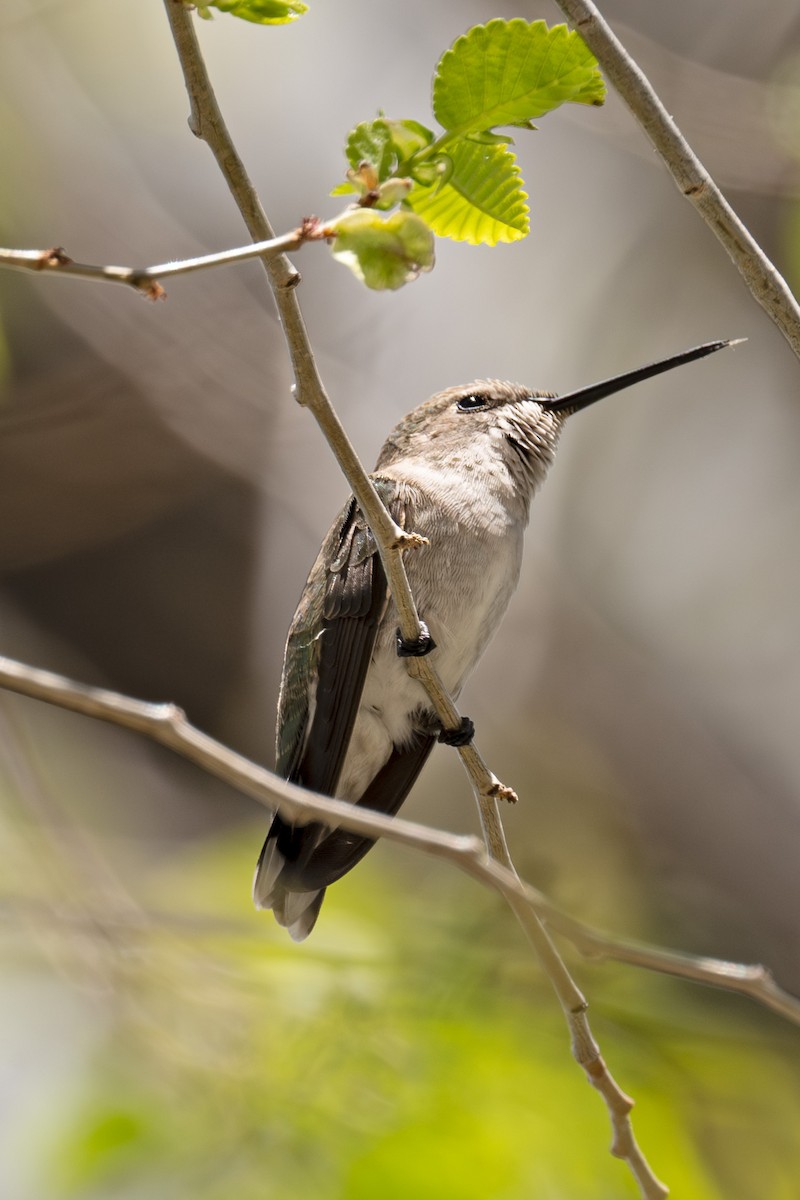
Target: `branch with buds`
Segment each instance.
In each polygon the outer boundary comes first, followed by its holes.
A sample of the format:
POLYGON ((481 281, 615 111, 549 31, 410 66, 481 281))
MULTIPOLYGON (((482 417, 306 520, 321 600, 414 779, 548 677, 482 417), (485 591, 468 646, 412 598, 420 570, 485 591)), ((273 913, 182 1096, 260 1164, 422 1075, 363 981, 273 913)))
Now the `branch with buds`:
MULTIPOLYGON (((421 220, 412 214, 398 213, 385 218, 372 211, 376 199, 388 190, 386 184, 376 191, 367 192, 338 216, 325 222, 307 216, 297 228, 285 234, 214 253, 140 268, 111 265, 97 265, 74 261, 60 245, 42 250, 0 249, 0 266, 103 282, 127 285, 152 300, 166 299, 166 292, 160 281, 167 278, 259 258, 264 261, 273 260, 310 242, 329 242, 333 256, 345 263, 368 285, 380 288, 399 286, 434 265, 433 236, 421 220), (385 251, 384 257, 375 258, 376 246, 385 251)), ((392 190, 393 204, 402 197, 392 190)))

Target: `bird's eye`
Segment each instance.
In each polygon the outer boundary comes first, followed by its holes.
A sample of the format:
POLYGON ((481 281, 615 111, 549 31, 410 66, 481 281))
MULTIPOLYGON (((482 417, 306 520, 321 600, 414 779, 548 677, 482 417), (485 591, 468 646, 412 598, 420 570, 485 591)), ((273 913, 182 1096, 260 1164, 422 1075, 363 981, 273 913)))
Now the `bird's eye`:
POLYGON ((465 396, 458 400, 456 406, 459 411, 464 412, 470 412, 488 408, 488 398, 482 394, 477 393, 465 396))

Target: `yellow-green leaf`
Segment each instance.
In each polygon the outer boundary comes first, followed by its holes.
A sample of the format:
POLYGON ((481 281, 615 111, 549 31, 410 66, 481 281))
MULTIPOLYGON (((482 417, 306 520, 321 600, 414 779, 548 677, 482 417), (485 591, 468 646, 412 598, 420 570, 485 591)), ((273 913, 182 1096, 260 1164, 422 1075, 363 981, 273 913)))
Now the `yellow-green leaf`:
POLYGON ((529 23, 521 19, 506 21, 498 18, 485 25, 475 26, 456 41, 440 60, 434 80, 433 101, 435 115, 445 129, 463 135, 482 132, 499 126, 523 125, 566 102, 601 105, 605 97, 605 86, 594 58, 578 34, 561 25, 550 28, 541 20, 529 23))
POLYGON ((436 234, 456 240, 492 245, 519 240, 529 233, 529 209, 515 157, 504 145, 490 145, 464 140, 447 149, 454 165, 448 181, 443 186, 415 187, 406 203, 427 222, 436 234))
POLYGON ((417 277, 421 271, 430 271, 434 264, 434 237, 426 222, 414 214, 406 211, 399 211, 386 218, 374 209, 354 208, 344 213, 332 223, 336 233, 331 245, 332 256, 351 269, 360 280, 373 290, 396 290, 417 277))
POLYGON ((210 15, 207 10, 211 8, 257 24, 270 25, 290 23, 308 11, 308 5, 301 0, 203 0, 198 6, 199 15, 206 16, 210 15))

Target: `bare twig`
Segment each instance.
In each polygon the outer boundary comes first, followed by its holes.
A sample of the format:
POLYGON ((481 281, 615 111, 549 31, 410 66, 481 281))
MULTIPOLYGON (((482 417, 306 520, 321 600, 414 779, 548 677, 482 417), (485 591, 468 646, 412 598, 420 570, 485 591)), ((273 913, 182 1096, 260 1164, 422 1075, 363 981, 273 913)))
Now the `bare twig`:
MULTIPOLYGON (((403 552, 421 543, 419 536, 401 529, 393 520, 361 464, 325 390, 315 361, 295 289, 300 277, 284 255, 264 261, 269 276, 295 374, 295 398, 312 413, 335 456, 375 536, 398 615, 398 624, 404 638, 413 642, 421 636, 420 620, 402 559, 403 552)), ((226 127, 204 63, 189 9, 179 0, 164 0, 190 101, 189 126, 194 134, 208 143, 253 239, 263 240, 274 238, 273 230, 226 127)), ((462 721, 456 707, 427 658, 408 661, 409 670, 425 687, 444 729, 458 729, 462 721)), ((473 744, 458 749, 478 796, 515 800, 515 793, 494 776, 473 744)))
POLYGON ((645 75, 616 37, 592 0, 556 0, 559 6, 592 51, 606 75, 637 120, 667 167, 681 192, 693 205, 727 251, 754 297, 785 336, 795 353, 800 357, 800 307, 786 282, 724 197, 705 167, 686 141, 645 75))
MULTIPOLYGON (((573 1055, 607 1105, 613 1132, 612 1153, 627 1163, 646 1200, 660 1200, 669 1193, 652 1171, 636 1143, 630 1121, 633 1102, 622 1091, 607 1068, 587 1021, 585 1000, 570 975, 536 911, 538 895, 520 881, 506 852, 506 862, 490 857, 478 839, 444 833, 304 791, 253 764, 191 726, 176 705, 139 702, 109 691, 81 686, 52 673, 0 658, 0 684, 8 689, 141 732, 178 753, 290 819, 312 818, 330 826, 343 826, 368 837, 383 837, 451 862, 461 870, 499 892, 517 916, 557 994, 571 1031, 573 1055)), ((800 1023, 800 1004, 784 993, 786 1012, 800 1023)), ((775 994, 781 990, 765 987, 759 998, 774 1008, 775 994)), ((597 947, 597 935, 587 930, 585 941, 597 947)), ((706 965, 708 981, 718 983, 727 977, 716 978, 706 965)), ((498 829, 490 842, 502 837, 502 825, 498 829)))
MULTIPOLYGON (((489 859, 479 838, 449 833, 320 796, 291 784, 241 756, 194 728, 175 705, 139 701, 109 690, 82 685, 62 676, 0 655, 0 688, 136 732, 162 745, 270 809, 279 808, 287 818, 316 819, 329 826, 342 826, 372 838, 382 838, 452 863, 473 878, 524 904, 589 958, 623 962, 745 995, 800 1026, 800 1000, 780 988, 764 967, 696 957, 610 937, 568 915, 534 887, 521 881, 501 850, 489 859)), ((501 824, 497 830, 484 834, 488 842, 505 845, 501 824)), ((583 999, 576 990, 571 999, 583 999)))
POLYGON ((238 262, 256 257, 266 260, 296 249, 308 241, 325 239, 326 229, 321 223, 310 217, 296 229, 286 234, 236 248, 183 260, 158 264, 142 268, 87 264, 74 261, 61 246, 42 250, 21 250, 0 248, 0 266, 10 267, 128 285, 154 299, 162 298, 166 294, 160 284, 160 279, 238 262))
MULTIPOLYGON (((419 617, 404 568, 402 552, 420 538, 400 531, 365 473, 322 386, 293 286, 299 281, 285 258, 264 262, 270 278, 294 368, 296 399, 310 409, 333 451, 375 536, 404 638, 417 641, 421 634, 419 617)), ((660 1200, 668 1191, 657 1179, 635 1143, 629 1119, 632 1102, 621 1092, 604 1063, 585 1016, 586 1003, 538 917, 522 904, 516 889, 521 886, 509 863, 508 851, 487 836, 486 845, 491 858, 485 862, 503 875, 496 885, 520 920, 556 992, 571 1029, 574 1056, 605 1100, 613 1129, 612 1152, 626 1161, 646 1200, 660 1200)), ((190 100, 190 128, 209 144, 254 240, 272 237, 271 228, 224 123, 205 66, 187 6, 180 0, 164 0, 190 100)), ((473 744, 461 748, 462 760, 473 783, 486 830, 497 797, 514 798, 513 793, 492 775, 473 744)), ((455 706, 429 662, 424 658, 411 661, 409 671, 423 684, 445 729, 457 729, 461 723, 455 706)), ((499 814, 494 807, 494 825, 500 827, 499 814)))
POLYGON ((655 1200, 668 1194, 668 1189, 656 1178, 636 1141, 630 1117, 635 1102, 622 1091, 606 1065, 591 1031, 587 1015, 588 1004, 569 973, 545 926, 542 912, 529 896, 527 886, 520 881, 509 852, 496 800, 485 799, 481 803, 480 809, 484 838, 494 861, 520 885, 521 893, 515 890, 504 893, 504 897, 514 913, 558 995, 570 1032, 573 1057, 584 1070, 590 1083, 600 1092, 608 1108, 613 1133, 611 1153, 627 1163, 646 1200, 655 1200))

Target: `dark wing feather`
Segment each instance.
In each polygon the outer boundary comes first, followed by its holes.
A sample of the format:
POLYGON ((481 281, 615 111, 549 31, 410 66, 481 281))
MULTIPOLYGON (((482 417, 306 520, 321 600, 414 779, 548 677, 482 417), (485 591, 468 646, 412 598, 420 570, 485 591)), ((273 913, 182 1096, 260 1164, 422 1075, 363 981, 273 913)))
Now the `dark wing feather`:
MULTIPOLYGON (((289 634, 278 715, 277 768, 287 778, 322 794, 334 795, 350 739, 378 628, 388 602, 386 579, 374 539, 354 500, 350 501, 329 533, 309 578, 289 634), (312 702, 309 680, 317 680, 312 702)), ((349 851, 344 830, 330 835, 319 823, 293 825, 275 816, 260 862, 271 843, 284 861, 279 885, 292 890, 311 891, 318 885, 306 882, 306 866, 316 860, 315 875, 324 875, 329 845, 337 878, 360 859, 372 843, 367 839, 350 839, 356 849, 349 851)), ((396 797, 385 811, 396 811, 421 768, 430 746, 416 764, 416 749, 399 757, 409 762, 397 771, 396 797)), ((406 527, 409 515, 394 480, 375 479, 376 488, 400 527, 406 527)), ((383 809, 385 804, 368 801, 382 771, 360 802, 383 809)))
MULTIPOLYGON (((344 508, 327 535, 307 581, 287 638, 278 714, 276 748, 276 769, 283 777, 330 795, 342 764, 329 756, 332 748, 346 749, 372 651, 376 633, 387 599, 385 577, 372 535, 353 499, 344 508), (312 681, 317 679, 316 694, 312 692, 312 681)), ((377 479, 376 487, 391 506, 397 486, 377 479)))
POLYGON ((345 526, 343 554, 334 565, 345 563, 339 571, 331 571, 323 606, 324 617, 319 641, 317 682, 312 720, 301 757, 291 780, 323 794, 334 795, 355 720, 380 621, 386 608, 388 596, 385 576, 380 558, 370 537, 371 554, 359 522, 360 514, 353 503, 353 513, 345 526))
POLYGON ((297 764, 290 776, 291 780, 322 794, 334 795, 354 724, 379 625, 388 601, 386 578, 374 540, 355 501, 351 501, 340 529, 334 555, 328 559, 327 574, 322 602, 322 618, 316 641, 316 688, 310 723, 297 764))
MULTIPOLYGON (((326 835, 321 827, 317 826, 320 836, 315 839, 308 839, 295 860, 292 875, 293 885, 305 891, 323 888, 336 881, 353 868, 374 845, 374 840, 343 829, 338 829, 326 835)), ((398 811, 424 765, 436 740, 433 736, 418 735, 414 744, 401 752, 396 749, 356 805, 393 815, 398 811)), ((308 826, 300 833, 308 831, 315 827, 308 826)), ((284 850, 279 839, 279 849, 284 850)))

